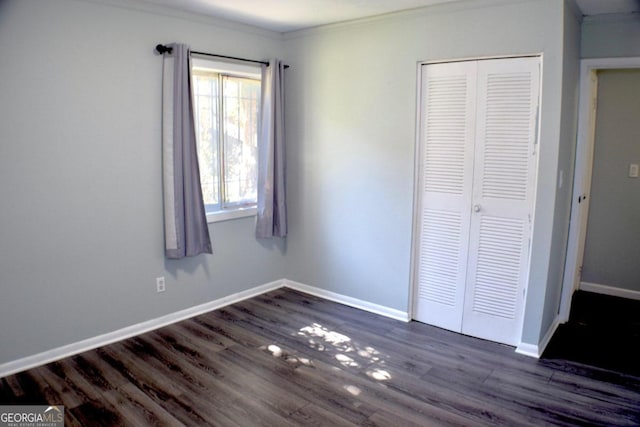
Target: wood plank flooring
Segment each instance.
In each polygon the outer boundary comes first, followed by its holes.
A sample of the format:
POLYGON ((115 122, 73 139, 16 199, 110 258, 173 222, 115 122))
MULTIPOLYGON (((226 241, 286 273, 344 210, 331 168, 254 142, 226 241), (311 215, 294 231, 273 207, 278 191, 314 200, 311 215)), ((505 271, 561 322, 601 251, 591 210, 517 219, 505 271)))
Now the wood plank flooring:
POLYGON ((516 354, 513 348, 444 331, 418 322, 402 323, 291 290, 281 289, 171 326, 8 377, 0 379, 0 404, 64 404, 67 426, 140 426, 155 425, 284 426, 319 425, 342 426, 399 426, 577 425, 640 426, 640 377, 561 360, 538 360, 516 354))

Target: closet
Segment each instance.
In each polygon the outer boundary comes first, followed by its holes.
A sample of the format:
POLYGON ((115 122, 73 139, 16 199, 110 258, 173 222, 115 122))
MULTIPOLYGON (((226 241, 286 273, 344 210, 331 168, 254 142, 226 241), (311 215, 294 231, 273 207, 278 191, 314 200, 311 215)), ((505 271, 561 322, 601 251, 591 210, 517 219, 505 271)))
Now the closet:
POLYGON ((415 264, 413 317, 419 321, 461 333, 511 345, 517 345, 520 339, 526 287, 529 273, 530 242, 537 158, 537 136, 540 83, 540 57, 513 58, 426 64, 421 66, 420 117, 419 123, 416 222, 414 253, 415 264))

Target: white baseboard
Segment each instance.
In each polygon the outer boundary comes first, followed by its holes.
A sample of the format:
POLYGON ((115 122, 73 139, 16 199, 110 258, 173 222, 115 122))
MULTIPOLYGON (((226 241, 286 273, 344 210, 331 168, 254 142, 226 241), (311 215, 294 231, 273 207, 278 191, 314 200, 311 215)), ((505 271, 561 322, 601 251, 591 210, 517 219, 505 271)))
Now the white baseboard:
POLYGON ((145 333, 186 319, 215 310, 234 303, 280 288, 284 286, 284 280, 278 280, 273 282, 262 285, 196 306, 110 332, 40 353, 5 363, 0 364, 0 378, 35 367, 68 357, 145 333))
POLYGON ((516 348, 516 353, 536 358, 540 358, 553 336, 555 332, 560 324, 560 319, 557 315, 556 317, 545 335, 539 344, 535 345, 536 344, 520 343, 516 348))
POLYGON ((579 288, 584 291, 592 292, 596 293, 625 298, 629 299, 640 300, 640 291, 629 290, 617 287, 593 283, 587 282, 581 282, 579 288))
POLYGON ((123 340, 199 315, 278 289, 286 287, 359 309, 406 322, 410 320, 408 313, 354 298, 284 279, 281 279, 196 306, 100 335, 12 361, 0 365, 0 378, 29 369, 123 340))
POLYGON ((405 322, 409 322, 410 318, 408 312, 395 309, 336 293, 323 289, 307 285, 297 282, 285 279, 283 286, 296 290, 349 306, 373 313, 405 322))
POLYGON ((515 351, 516 353, 531 357, 538 358, 540 357, 539 346, 537 345, 525 343, 520 342, 517 347, 515 351))

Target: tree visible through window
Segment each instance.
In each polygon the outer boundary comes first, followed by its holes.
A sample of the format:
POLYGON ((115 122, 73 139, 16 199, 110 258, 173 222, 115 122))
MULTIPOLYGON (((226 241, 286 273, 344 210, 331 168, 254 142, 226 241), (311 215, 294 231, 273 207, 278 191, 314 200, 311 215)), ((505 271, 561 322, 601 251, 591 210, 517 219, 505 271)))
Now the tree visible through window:
POLYGON ((257 181, 258 131, 261 85, 260 79, 255 76, 237 75, 213 69, 194 67, 192 73, 194 100, 194 112, 197 137, 200 174, 205 206, 208 213, 251 207, 255 207, 257 200, 257 181))

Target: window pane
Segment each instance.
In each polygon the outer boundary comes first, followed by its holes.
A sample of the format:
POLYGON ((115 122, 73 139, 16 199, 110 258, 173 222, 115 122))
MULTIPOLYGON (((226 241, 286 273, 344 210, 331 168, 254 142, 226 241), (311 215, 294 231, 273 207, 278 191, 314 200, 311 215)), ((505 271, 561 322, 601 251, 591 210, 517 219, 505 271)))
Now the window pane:
POLYGON ((194 105, 195 126, 197 135, 199 168, 204 201, 205 205, 215 205, 214 210, 220 205, 219 165, 218 152, 219 129, 218 124, 219 82, 217 74, 207 73, 199 73, 193 72, 194 96, 194 105))
POLYGON ((225 186, 224 205, 255 204, 257 199, 257 151, 258 129, 258 112, 260 101, 260 82, 252 79, 227 76, 223 76, 224 108, 224 126, 224 176, 225 186))

